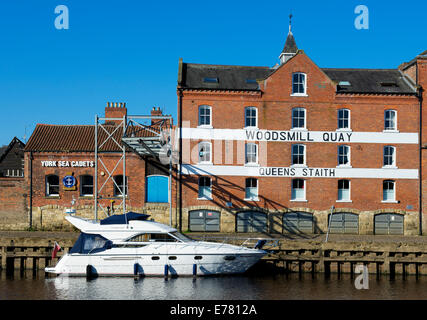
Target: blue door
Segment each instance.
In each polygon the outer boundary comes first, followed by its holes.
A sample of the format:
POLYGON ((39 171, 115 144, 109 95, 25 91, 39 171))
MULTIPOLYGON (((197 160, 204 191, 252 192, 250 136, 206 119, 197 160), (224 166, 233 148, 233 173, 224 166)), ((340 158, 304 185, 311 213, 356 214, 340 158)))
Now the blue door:
POLYGON ((146 178, 146 202, 168 203, 168 187, 169 181, 168 177, 162 176, 150 176, 146 178))

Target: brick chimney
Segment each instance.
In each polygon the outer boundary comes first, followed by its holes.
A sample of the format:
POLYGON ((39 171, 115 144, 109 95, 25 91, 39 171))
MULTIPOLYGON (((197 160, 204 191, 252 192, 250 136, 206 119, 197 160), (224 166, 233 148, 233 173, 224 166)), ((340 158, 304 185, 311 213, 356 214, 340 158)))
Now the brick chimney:
MULTIPOLYGON (((151 111, 151 116, 161 116, 163 115, 161 110, 160 107, 153 107, 151 111)), ((151 125, 152 125, 160 120, 156 119, 152 119, 151 121, 151 125)))
MULTIPOLYGON (((153 107, 151 111, 151 116, 163 116, 162 109, 161 111, 160 107, 153 107)), ((152 119, 151 121, 151 125, 153 125, 155 123, 160 121, 160 119, 152 119)), ((167 126, 169 126, 171 121, 167 120, 166 123, 167 126)), ((165 116, 167 116, 166 114, 165 116)))
MULTIPOLYGON (((105 109, 105 118, 118 118, 123 119, 123 117, 127 115, 127 112, 126 103, 108 102, 107 101, 107 106, 105 109)), ((105 123, 108 124, 119 124, 123 121, 119 120, 106 120, 105 123)))

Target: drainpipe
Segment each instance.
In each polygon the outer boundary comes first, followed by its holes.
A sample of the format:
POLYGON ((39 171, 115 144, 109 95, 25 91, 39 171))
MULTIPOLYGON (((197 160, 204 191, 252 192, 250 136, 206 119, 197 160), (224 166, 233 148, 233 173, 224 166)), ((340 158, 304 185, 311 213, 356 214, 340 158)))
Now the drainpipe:
POLYGON ((33 154, 31 150, 30 152, 30 201, 29 220, 29 227, 31 230, 32 226, 32 217, 33 199, 33 154))
POLYGON ((422 112, 423 90, 421 86, 418 91, 419 109, 419 141, 420 139, 419 146, 419 236, 423 235, 422 224, 423 209, 422 207, 423 203, 422 182, 423 181, 422 176, 422 150, 426 148, 422 145, 423 130, 422 121, 422 112))
POLYGON ((178 171, 179 177, 179 208, 179 221, 178 223, 179 231, 182 231, 182 99, 183 95, 182 90, 181 88, 178 88, 179 96, 179 163, 178 167, 179 173, 178 171))

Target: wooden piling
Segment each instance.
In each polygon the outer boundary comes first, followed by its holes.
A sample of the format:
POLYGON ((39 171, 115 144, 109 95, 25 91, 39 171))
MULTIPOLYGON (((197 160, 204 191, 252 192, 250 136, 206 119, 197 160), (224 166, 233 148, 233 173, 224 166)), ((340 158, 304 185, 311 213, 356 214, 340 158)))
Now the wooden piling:
POLYGON ((20 270, 21 268, 21 258, 13 257, 15 258, 11 258, 14 260, 14 269, 16 269, 20 270))
POLYGON ((6 250, 8 249, 4 246, 2 247, 1 248, 1 268, 4 270, 6 270, 7 266, 7 255, 6 250))

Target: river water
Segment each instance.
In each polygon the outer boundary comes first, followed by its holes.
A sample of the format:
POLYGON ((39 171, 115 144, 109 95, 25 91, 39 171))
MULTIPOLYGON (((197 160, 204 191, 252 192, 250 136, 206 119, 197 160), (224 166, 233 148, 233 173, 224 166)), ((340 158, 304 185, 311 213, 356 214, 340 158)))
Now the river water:
POLYGON ((333 274, 326 278, 323 274, 275 274, 205 277, 185 277, 168 279, 149 277, 137 279, 129 278, 98 278, 94 279, 45 276, 44 272, 16 271, 9 275, 3 270, 0 274, 0 300, 194 300, 320 300, 366 300, 403 300, 407 299, 416 300, 427 300, 427 276, 422 276, 417 279, 412 276, 403 277, 398 275, 393 280, 384 274, 378 278, 374 275, 369 276, 367 284, 368 289, 357 289, 355 285, 356 278, 352 278, 348 273, 340 276, 333 274))

